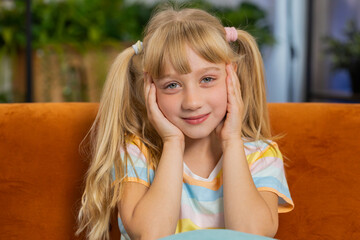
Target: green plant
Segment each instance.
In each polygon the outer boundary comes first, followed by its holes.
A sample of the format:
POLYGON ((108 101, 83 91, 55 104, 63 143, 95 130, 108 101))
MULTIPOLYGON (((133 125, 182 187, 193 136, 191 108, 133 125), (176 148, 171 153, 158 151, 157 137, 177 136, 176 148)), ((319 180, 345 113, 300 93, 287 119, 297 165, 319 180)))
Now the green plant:
POLYGON ((235 26, 247 31, 255 37, 260 48, 265 45, 272 45, 276 42, 271 32, 269 24, 266 21, 266 12, 254 4, 246 2, 242 2, 238 7, 234 9, 225 8, 219 13, 221 13, 220 17, 225 25, 235 26))
POLYGON ((337 39, 330 37, 325 37, 326 47, 325 52, 330 55, 332 59, 334 69, 346 69, 349 73, 352 83, 352 88, 354 93, 360 93, 360 32, 357 27, 354 21, 349 21, 345 29, 344 30, 344 34, 346 38, 346 41, 341 41, 337 39))
POLYGON ((10 97, 11 99, 10 93, 6 92, 0 92, 0 103, 7 103, 11 102, 10 97))
MULTIPOLYGON (((156 5, 151 6, 137 2, 130 4, 126 4, 124 0, 113 0, 109 1, 93 0, 77 0, 55 1, 33 0, 32 8, 33 20, 32 25, 33 27, 32 32, 33 46, 36 50, 45 46, 63 44, 70 45, 82 50, 91 47, 103 46, 107 44, 114 44, 120 41, 134 41, 142 38, 142 31, 156 5)), ((265 21, 266 16, 265 11, 261 9, 255 4, 244 2, 235 8, 216 7, 202 0, 196 1, 188 1, 185 5, 201 8, 215 14, 222 20, 225 25, 230 25, 243 28, 251 33, 257 38, 259 45, 268 44, 273 44, 274 42, 269 26, 265 21)), ((11 9, 0 8, 0 49, 14 50, 23 49, 25 45, 25 27, 24 23, 25 15, 25 4, 23 0, 15 0, 15 7, 11 9)))
POLYGON ((25 47, 26 40, 25 35, 25 26, 24 22, 25 16, 25 5, 24 1, 15 1, 16 6, 12 9, 0 8, 0 54, 12 54, 21 48, 25 47))
MULTIPOLYGON (((87 100, 87 95, 77 91, 83 91, 83 79, 76 79, 80 76, 85 77, 80 68, 75 68, 69 63, 66 55, 69 51, 84 55, 90 51, 100 52, 108 47, 120 50, 123 46, 142 38, 142 32, 153 10, 158 5, 147 5, 140 2, 128 3, 124 0, 68 0, 58 1, 32 0, 32 42, 34 50, 40 50, 45 55, 58 56, 63 89, 63 98, 69 101, 76 101, 87 100)), ((187 1, 185 5, 200 8, 217 15, 226 26, 240 27, 254 35, 260 46, 271 44, 275 42, 269 27, 265 21, 265 11, 253 4, 244 2, 235 8, 218 8, 203 0, 187 1)), ((26 42, 25 33, 25 0, 14 0, 14 7, 10 9, 0 7, 0 58, 6 54, 15 57, 20 51, 24 51, 26 42)), ((51 67, 43 66, 41 70, 48 79, 45 85, 48 91, 43 94, 51 101, 50 91, 52 84, 52 74, 45 71, 53 71, 51 67)), ((98 71, 93 73, 98 76, 99 83, 104 83, 103 71, 98 71)), ((51 58, 44 55, 43 59, 51 58)))
POLYGON ((187 6, 203 9, 217 16, 222 22, 224 26, 233 26, 244 30, 248 32, 254 36, 260 48, 261 48, 265 45, 272 45, 276 42, 271 31, 270 26, 266 20, 266 12, 255 4, 246 1, 241 3, 237 6, 232 8, 228 7, 217 7, 204 0, 198 0, 194 1, 189 1, 184 4, 187 6))

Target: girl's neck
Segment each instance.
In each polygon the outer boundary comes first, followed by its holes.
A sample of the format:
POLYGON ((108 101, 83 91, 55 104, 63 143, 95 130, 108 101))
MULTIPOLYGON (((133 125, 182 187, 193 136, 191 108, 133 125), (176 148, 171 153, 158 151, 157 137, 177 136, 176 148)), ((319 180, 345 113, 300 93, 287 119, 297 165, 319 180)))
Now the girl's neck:
POLYGON ((208 137, 200 139, 192 139, 185 136, 185 147, 184 158, 188 160, 195 160, 201 162, 205 162, 216 165, 222 154, 222 151, 220 142, 215 133, 216 132, 212 132, 208 137))

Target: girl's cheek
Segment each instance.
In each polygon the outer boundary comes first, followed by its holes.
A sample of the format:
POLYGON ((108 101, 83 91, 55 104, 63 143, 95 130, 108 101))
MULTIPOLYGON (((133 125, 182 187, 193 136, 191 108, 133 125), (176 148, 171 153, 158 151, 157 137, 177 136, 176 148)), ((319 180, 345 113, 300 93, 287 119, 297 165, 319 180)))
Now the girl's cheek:
POLYGON ((156 90, 156 94, 157 102, 159 106, 160 108, 160 106, 164 106, 169 99, 168 100, 169 96, 169 95, 164 94, 161 89, 157 88, 156 90))
POLYGON ((160 92, 158 92, 157 95, 157 101, 159 108, 166 117, 168 118, 171 116, 171 112, 173 111, 175 107, 175 103, 176 101, 172 95, 169 95, 163 94, 160 92))
POLYGON ((156 94, 157 96, 156 97, 158 105, 160 108, 162 107, 164 102, 167 102, 165 101, 164 100, 164 96, 159 90, 158 88, 156 94))

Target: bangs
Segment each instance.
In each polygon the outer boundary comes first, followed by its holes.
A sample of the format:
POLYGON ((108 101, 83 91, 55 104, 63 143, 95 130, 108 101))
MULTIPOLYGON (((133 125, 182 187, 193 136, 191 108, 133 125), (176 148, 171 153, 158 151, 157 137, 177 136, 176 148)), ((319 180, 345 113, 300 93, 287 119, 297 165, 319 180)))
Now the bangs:
POLYGON ((163 28, 159 28, 153 35, 146 48, 144 59, 144 70, 148 72, 153 78, 161 78, 168 64, 171 64, 172 66, 178 74, 186 74, 191 72, 191 66, 189 65, 186 47, 189 47, 201 57, 207 61, 212 63, 231 62, 234 58, 234 53, 223 37, 217 29, 185 21, 178 21, 173 24, 169 24, 163 28))

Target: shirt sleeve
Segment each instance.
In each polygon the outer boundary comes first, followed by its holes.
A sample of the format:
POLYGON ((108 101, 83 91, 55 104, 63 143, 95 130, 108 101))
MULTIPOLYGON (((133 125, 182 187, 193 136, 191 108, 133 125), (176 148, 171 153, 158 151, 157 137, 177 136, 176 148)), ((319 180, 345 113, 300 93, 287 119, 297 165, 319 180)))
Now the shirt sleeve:
POLYGON ((269 191, 274 193, 278 195, 278 212, 281 213, 292 211, 291 210, 295 207, 291 197, 286 178, 284 169, 283 158, 278 146, 275 142, 271 142, 274 147, 273 149, 268 143, 262 142, 260 146, 258 156, 255 161, 251 164, 250 169, 256 188, 260 191, 269 191))
MULTIPOLYGON (((122 165, 125 170, 125 175, 122 182, 134 182, 142 184, 149 188, 152 183, 154 178, 154 168, 150 167, 146 158, 143 151, 141 151, 137 145, 132 142, 127 145, 127 150, 129 158, 125 159, 125 151, 122 149, 120 150, 122 165)), ((115 172, 113 168, 112 175, 114 181, 115 178, 115 172)))

